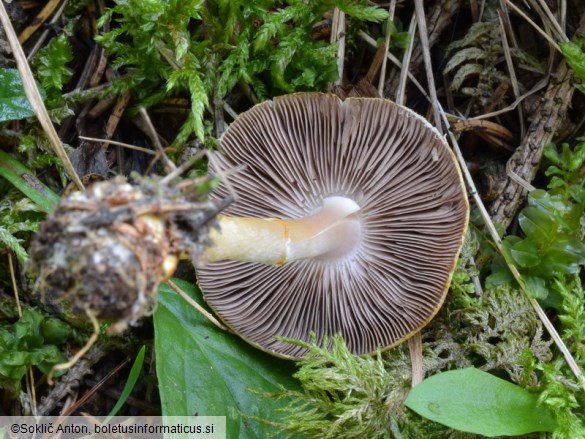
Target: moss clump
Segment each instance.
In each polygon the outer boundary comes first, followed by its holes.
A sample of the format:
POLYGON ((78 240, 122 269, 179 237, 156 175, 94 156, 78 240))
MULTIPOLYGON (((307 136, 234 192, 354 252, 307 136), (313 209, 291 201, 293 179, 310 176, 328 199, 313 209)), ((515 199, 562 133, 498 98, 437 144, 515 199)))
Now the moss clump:
MULTIPOLYGON (((284 411, 286 415, 277 427, 289 433, 300 433, 307 437, 344 438, 366 437, 370 438, 451 437, 470 438, 476 435, 457 432, 422 418, 405 408, 403 402, 410 390, 411 370, 408 348, 405 344, 374 356, 357 357, 351 354, 346 347, 342 337, 338 335, 321 346, 288 340, 307 348, 310 353, 298 363, 299 369, 295 376, 301 383, 302 391, 285 390, 276 396, 291 399, 284 411)), ((550 342, 544 339, 541 323, 524 297, 516 290, 506 287, 499 287, 485 291, 481 297, 474 297, 466 287, 453 294, 441 313, 428 329, 423 330, 424 365, 427 376, 446 370, 473 366, 502 375, 523 386, 541 389, 536 366, 551 361, 550 342)))
POLYGON ((299 363, 300 368, 294 376, 300 381, 303 391, 283 391, 278 397, 287 397, 292 401, 282 410, 287 414, 278 427, 289 432, 303 433, 308 437, 339 438, 352 438, 361 437, 376 438, 391 437, 393 429, 397 430, 399 421, 405 414, 401 404, 409 389, 410 381, 408 356, 404 349, 395 349, 389 354, 378 353, 373 357, 367 356, 361 357, 353 355, 347 348, 341 336, 337 335, 332 339, 331 348, 327 347, 329 343, 326 339, 323 346, 291 340, 286 340, 304 347, 310 351, 299 363))
POLYGON ((464 301, 456 297, 446 306, 441 315, 424 333, 426 358, 425 371, 432 374, 441 370, 474 366, 486 371, 504 371, 510 380, 521 385, 536 386, 537 378, 534 372, 526 373, 523 359, 528 351, 538 362, 549 362, 553 356, 550 348, 551 342, 543 338, 542 324, 529 303, 521 292, 506 286, 486 290, 479 298, 469 297, 464 301), (468 304, 463 308, 458 308, 452 305, 456 302, 468 304))

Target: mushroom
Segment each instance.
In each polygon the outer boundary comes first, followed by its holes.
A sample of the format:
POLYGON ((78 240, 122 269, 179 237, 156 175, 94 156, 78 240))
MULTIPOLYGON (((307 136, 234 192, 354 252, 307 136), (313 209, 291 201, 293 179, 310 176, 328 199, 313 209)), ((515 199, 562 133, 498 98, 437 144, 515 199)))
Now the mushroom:
MULTIPOLYGON (((210 235, 212 245, 205 254, 206 262, 196 264, 199 282, 207 302, 227 325, 252 345, 281 357, 298 359, 307 351, 303 347, 281 340, 276 336, 309 341, 313 332, 318 342, 337 333, 342 334, 350 350, 356 354, 371 353, 400 343, 426 325, 438 311, 444 300, 465 234, 469 210, 463 181, 455 158, 444 139, 427 121, 409 109, 380 98, 349 98, 344 101, 335 96, 317 93, 298 93, 263 102, 238 117, 221 138, 217 166, 226 169, 245 163, 246 169, 229 177, 239 199, 226 209, 217 230, 210 235)), ((228 194, 222 185, 213 196, 219 198, 228 194)))

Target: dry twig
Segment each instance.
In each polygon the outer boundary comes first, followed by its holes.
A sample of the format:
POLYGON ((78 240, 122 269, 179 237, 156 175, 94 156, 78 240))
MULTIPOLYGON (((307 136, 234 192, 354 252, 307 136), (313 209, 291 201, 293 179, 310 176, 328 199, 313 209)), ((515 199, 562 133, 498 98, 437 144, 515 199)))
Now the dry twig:
MULTIPOLYGON (((534 117, 526 135, 521 144, 509 160, 511 170, 520 178, 529 182, 533 180, 538 170, 545 145, 551 142, 565 117, 575 88, 572 81, 572 74, 563 60, 550 83, 542 101, 535 113, 534 117)), ((516 214, 519 207, 526 197, 526 193, 518 183, 510 178, 503 187, 500 194, 490 208, 493 220, 505 229, 509 226, 516 214)))

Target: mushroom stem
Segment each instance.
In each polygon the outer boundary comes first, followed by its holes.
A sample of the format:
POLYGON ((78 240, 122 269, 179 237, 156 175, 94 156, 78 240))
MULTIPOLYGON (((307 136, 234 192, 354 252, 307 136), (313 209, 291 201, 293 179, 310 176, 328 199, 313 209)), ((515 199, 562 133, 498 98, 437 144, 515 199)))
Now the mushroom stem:
POLYGON ((322 208, 312 215, 299 219, 253 218, 239 218, 223 216, 218 216, 219 228, 210 232, 211 245, 204 254, 204 259, 209 262, 224 260, 235 260, 272 265, 281 265, 290 261, 302 259, 337 259, 351 252, 359 242, 361 233, 360 223, 355 214, 361 208, 353 201, 344 197, 329 197, 324 199, 322 208))

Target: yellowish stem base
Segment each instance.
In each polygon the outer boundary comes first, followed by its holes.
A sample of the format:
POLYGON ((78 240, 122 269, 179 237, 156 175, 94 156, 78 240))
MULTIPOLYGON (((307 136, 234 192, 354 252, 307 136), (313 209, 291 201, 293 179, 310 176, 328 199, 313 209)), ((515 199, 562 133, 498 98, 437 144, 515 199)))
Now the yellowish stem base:
POLYGON ((325 199, 321 210, 314 214, 301 219, 286 220, 269 218, 239 218, 219 216, 219 229, 211 232, 210 236, 212 244, 204 254, 204 260, 211 262, 223 260, 235 260, 272 265, 281 265, 290 261, 309 258, 332 259, 340 258, 351 252, 359 242, 361 231, 359 220, 355 214, 360 208, 353 200, 342 197, 330 197, 325 199))

